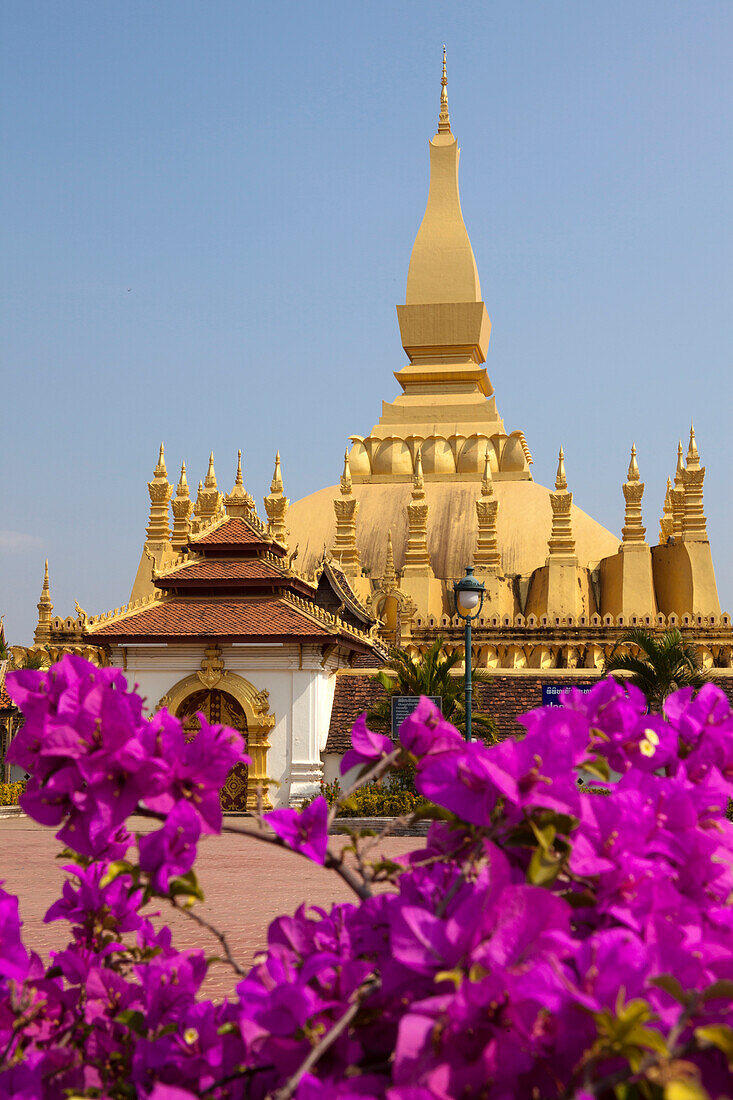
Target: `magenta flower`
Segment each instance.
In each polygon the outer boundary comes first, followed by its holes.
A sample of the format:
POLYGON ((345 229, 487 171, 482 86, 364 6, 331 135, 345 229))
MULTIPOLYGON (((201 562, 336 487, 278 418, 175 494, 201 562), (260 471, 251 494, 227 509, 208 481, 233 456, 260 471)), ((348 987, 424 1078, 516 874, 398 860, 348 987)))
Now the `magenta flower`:
POLYGON ((28 973, 29 963, 28 953, 22 943, 20 932, 21 924, 19 917, 18 899, 4 890, 0 881, 0 989, 5 978, 20 982, 24 981, 28 973))
POLYGON ((354 767, 374 764, 384 756, 388 755, 394 750, 395 746, 389 737, 369 730, 366 724, 366 713, 362 713, 352 727, 351 735, 352 749, 348 750, 341 762, 340 769, 342 776, 354 767))
POLYGON ((196 858, 197 844, 201 831, 200 817, 188 802, 180 802, 173 807, 162 828, 139 838, 140 868, 151 875, 154 888, 162 895, 168 892, 169 877, 183 874, 190 870, 196 858))
POLYGON ((266 814, 264 818, 274 831, 290 848, 307 856, 315 862, 324 865, 328 840, 328 805, 325 798, 321 796, 300 811, 286 808, 274 810, 266 814))

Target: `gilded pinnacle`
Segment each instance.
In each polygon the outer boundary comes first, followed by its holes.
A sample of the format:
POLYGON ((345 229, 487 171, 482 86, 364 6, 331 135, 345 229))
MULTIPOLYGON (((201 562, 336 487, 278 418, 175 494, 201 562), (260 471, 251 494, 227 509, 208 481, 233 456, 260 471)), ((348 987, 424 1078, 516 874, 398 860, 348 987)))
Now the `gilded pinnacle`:
POLYGON ((157 478, 163 478, 167 477, 167 472, 164 455, 164 442, 160 443, 158 462, 154 471, 154 476, 157 478))
POLYGON ((678 446, 678 454, 676 471, 674 481, 674 483, 677 488, 681 488, 683 483, 683 475, 685 467, 682 444, 680 439, 678 446))
POLYGON ((559 452, 559 459, 556 476, 555 487, 558 490, 567 490, 567 482, 564 461, 564 452, 561 445, 559 452))
POLYGON ((383 580, 383 584, 391 584, 393 587, 396 583, 396 574, 394 560, 392 537, 391 530, 388 532, 387 547, 383 580))
POLYGON ((352 488, 352 480, 350 468, 349 454, 347 449, 344 456, 344 466, 342 475, 340 481, 340 486, 342 495, 350 495, 352 488))
POLYGON ((447 86, 446 57, 446 48, 444 44, 443 49, 443 66, 441 84, 440 108, 438 128, 438 133, 451 133, 448 107, 447 86))
POLYGON ((235 480, 235 486, 243 486, 242 470, 241 459, 241 449, 238 449, 238 455, 237 470, 235 480))
POLYGON ((689 445, 686 459, 687 469, 691 468, 695 469, 699 467, 699 453, 697 447, 694 426, 691 424, 689 445))
POLYGON ((189 489, 186 476, 186 469, 185 460, 182 463, 179 481, 176 494, 178 498, 188 498, 189 494, 189 489))
POLYGON ((640 474, 637 461, 635 444, 632 444, 631 451, 631 457, 627 477, 627 482, 636 482, 640 480, 640 474))
POLYGON ((214 466, 214 461, 213 450, 210 455, 208 470, 206 477, 204 480, 204 485, 206 488, 217 489, 217 484, 214 466))
POLYGON ((283 483, 281 469, 281 462, 279 449, 277 450, 276 455, 274 471, 270 487, 271 493, 283 493, 283 483))
POLYGON ((41 600, 41 604, 47 606, 51 604, 50 597, 49 570, 48 559, 45 559, 45 565, 44 578, 42 587, 41 600))
POLYGON ((484 468, 482 482, 481 495, 485 497, 493 495, 493 480, 491 475, 489 446, 487 442, 485 454, 484 468))
POLYGON ((422 462, 421 451, 420 446, 417 451, 415 469, 413 480, 413 497, 415 493, 423 490, 424 482, 422 462))

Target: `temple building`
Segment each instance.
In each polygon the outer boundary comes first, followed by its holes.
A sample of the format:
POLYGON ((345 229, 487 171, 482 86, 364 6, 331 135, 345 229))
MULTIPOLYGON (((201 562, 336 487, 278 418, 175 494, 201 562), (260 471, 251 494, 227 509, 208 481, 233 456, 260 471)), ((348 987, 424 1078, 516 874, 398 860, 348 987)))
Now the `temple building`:
POLYGON ((721 613, 704 510, 704 476, 694 428, 670 478, 658 533, 643 509, 645 482, 632 439, 618 477, 626 518, 618 536, 573 504, 571 447, 566 458, 560 438, 555 486, 543 487, 533 480, 531 447, 521 427, 505 427, 486 365, 491 326, 460 204, 458 181, 459 148, 451 127, 444 56, 437 134, 429 141, 430 181, 427 205, 410 258, 404 303, 396 307, 406 362, 394 374, 400 390, 368 433, 350 435, 339 482, 291 504, 286 497, 279 453, 262 520, 243 482, 240 458, 232 492, 221 494, 212 457, 193 501, 184 462, 176 487, 169 482, 163 446, 150 484, 150 518, 129 604, 101 616, 54 620, 46 575, 40 606, 36 645, 84 651, 123 667, 147 696, 150 709, 166 705, 193 727, 197 711, 246 731, 253 763, 249 774, 232 774, 223 798, 230 809, 297 801, 316 789, 325 761, 328 775, 344 748, 350 723, 379 690, 369 678, 394 643, 419 656, 439 633, 449 651, 463 646, 463 624, 453 612, 452 585, 471 564, 487 595, 473 631, 473 661, 491 674, 481 699, 508 733, 517 713, 542 701, 541 684, 588 682, 599 676, 606 656, 628 627, 681 628, 695 641, 704 668, 733 687, 733 634, 729 615, 721 613))

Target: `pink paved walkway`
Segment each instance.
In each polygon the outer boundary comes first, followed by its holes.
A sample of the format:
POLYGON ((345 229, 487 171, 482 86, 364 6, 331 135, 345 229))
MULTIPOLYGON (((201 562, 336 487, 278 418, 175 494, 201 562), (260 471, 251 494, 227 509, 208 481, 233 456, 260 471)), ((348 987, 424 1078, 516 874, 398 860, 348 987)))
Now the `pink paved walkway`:
MULTIPOLYGON (((334 902, 355 900, 348 887, 334 874, 284 850, 239 836, 202 837, 196 869, 206 899, 196 910, 225 933, 239 965, 250 965, 255 954, 265 946, 267 925, 278 915, 292 912, 302 903, 327 908, 334 902)), ((0 876, 6 890, 19 896, 24 942, 46 959, 49 949, 61 949, 68 941, 68 924, 62 921, 44 924, 43 915, 59 894, 65 876, 61 861, 54 859, 60 847, 52 832, 23 817, 0 819, 0 876)), ((172 925, 177 947, 200 947, 211 955, 218 953, 219 943, 187 918, 164 908, 161 916, 172 925)), ((215 963, 206 982, 206 994, 216 997, 232 992, 237 979, 229 967, 215 963)), ((380 844, 378 852, 389 858, 425 845, 421 838, 385 838, 380 844)), ((149 828, 149 823, 141 819, 131 826, 139 832, 149 828)), ((345 838, 333 837, 330 842, 333 849, 345 842, 345 838)))

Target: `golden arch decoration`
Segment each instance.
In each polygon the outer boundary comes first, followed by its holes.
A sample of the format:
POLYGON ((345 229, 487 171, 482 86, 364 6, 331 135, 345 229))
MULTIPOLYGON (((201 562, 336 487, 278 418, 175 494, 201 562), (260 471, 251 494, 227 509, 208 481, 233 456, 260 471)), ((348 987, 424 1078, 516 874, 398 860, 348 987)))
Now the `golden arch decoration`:
MULTIPOLYGON (((275 724, 275 716, 269 712, 269 693, 265 690, 257 690, 249 681, 228 669, 221 675, 216 684, 211 686, 231 696, 242 708, 246 720, 247 736, 247 751, 252 761, 247 774, 247 791, 246 804, 247 810, 255 811, 258 807, 258 799, 261 795, 262 809, 272 809, 272 804, 269 795, 269 786, 273 781, 267 776, 267 752, 271 746, 268 740, 268 734, 275 724)), ((177 715, 188 697, 201 691, 202 686, 207 687, 198 672, 186 677, 173 686, 158 702, 156 710, 166 707, 172 715, 177 715)))

